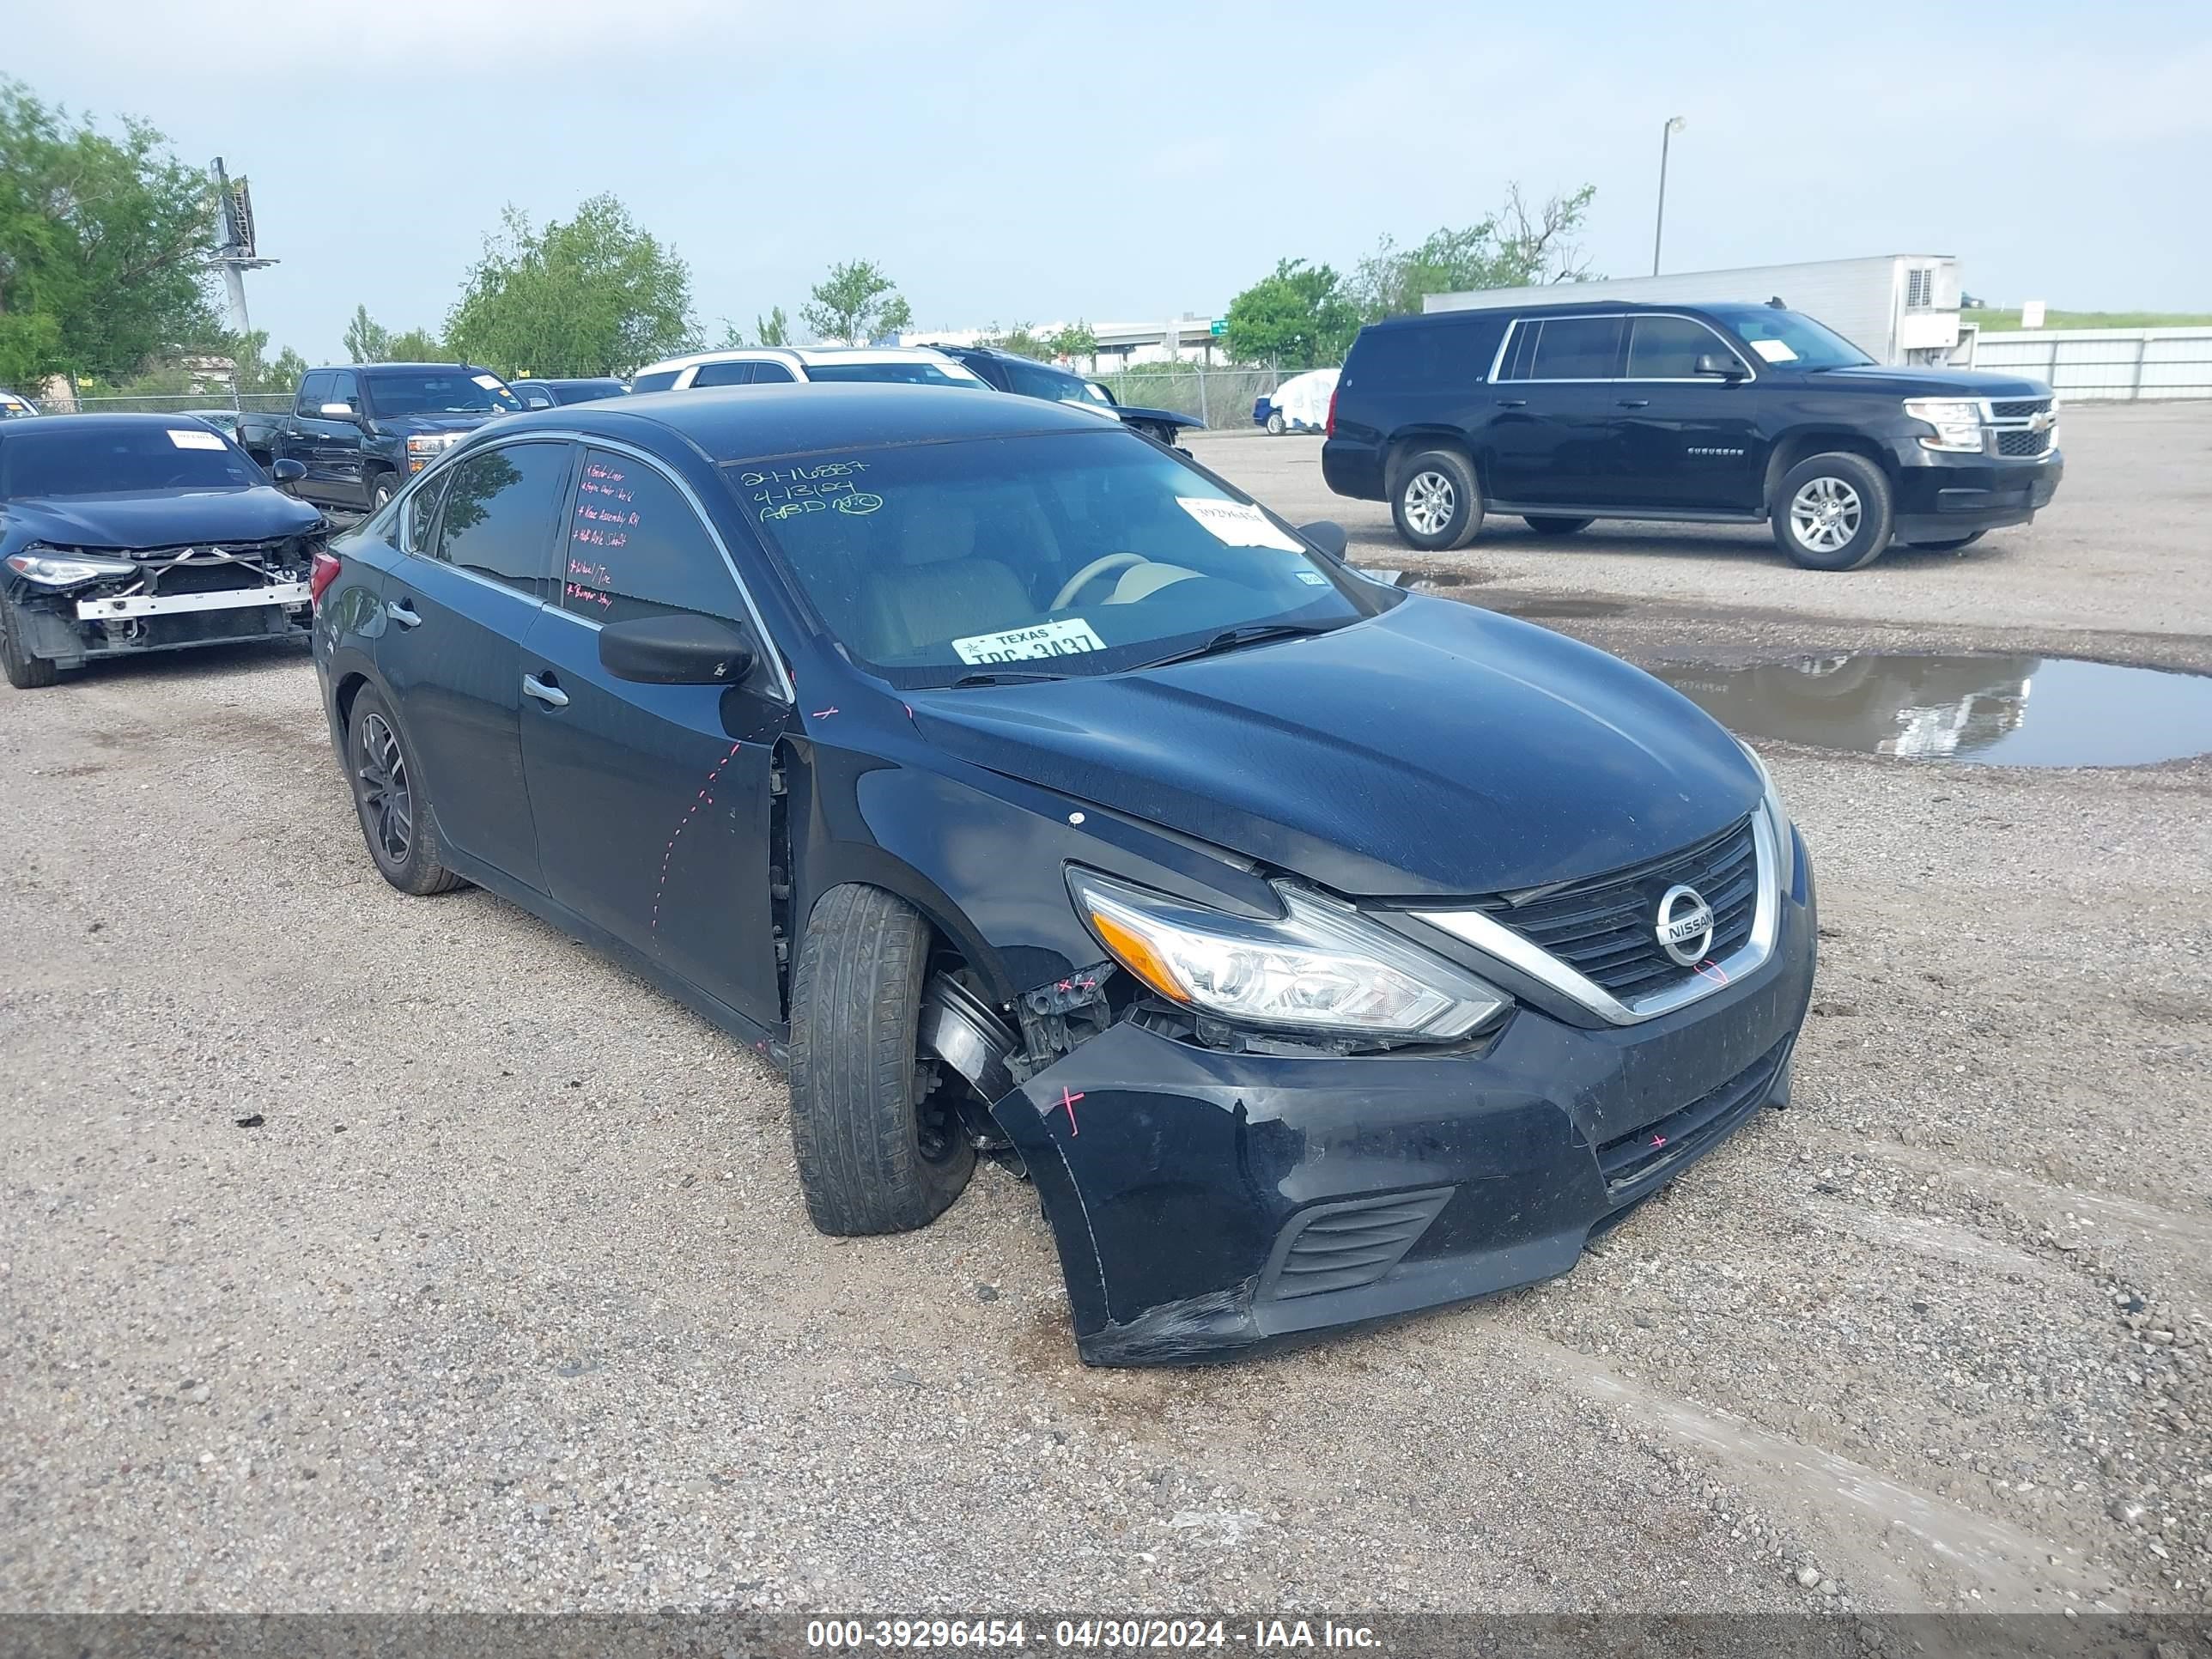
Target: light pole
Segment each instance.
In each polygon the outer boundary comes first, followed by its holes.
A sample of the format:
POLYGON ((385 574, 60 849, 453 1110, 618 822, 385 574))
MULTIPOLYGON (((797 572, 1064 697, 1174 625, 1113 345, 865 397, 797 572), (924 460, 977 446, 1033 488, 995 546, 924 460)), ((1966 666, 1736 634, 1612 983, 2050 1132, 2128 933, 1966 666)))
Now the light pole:
POLYGON ((1662 128, 1662 143, 1654 245, 1652 275, 1659 275, 1668 158, 1671 136, 1686 129, 1685 118, 1678 115, 1668 118, 1662 128))

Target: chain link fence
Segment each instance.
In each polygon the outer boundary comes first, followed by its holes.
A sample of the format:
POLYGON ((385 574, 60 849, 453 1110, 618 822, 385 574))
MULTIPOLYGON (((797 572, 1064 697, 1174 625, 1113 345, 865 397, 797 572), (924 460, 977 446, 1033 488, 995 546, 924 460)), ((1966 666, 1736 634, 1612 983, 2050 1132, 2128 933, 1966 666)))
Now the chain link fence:
POLYGON ((1293 368, 1249 367, 1209 367, 1197 364, 1162 362, 1135 365, 1097 373, 1090 377, 1107 386, 1123 404, 1167 410, 1199 417, 1211 428, 1233 429, 1251 426, 1254 402, 1273 392, 1283 382, 1307 370, 1293 368))
POLYGON ((234 393, 227 390, 145 395, 84 395, 42 398, 36 400, 44 413, 183 413, 205 410, 281 414, 292 408, 293 392, 289 390, 269 392, 234 393))

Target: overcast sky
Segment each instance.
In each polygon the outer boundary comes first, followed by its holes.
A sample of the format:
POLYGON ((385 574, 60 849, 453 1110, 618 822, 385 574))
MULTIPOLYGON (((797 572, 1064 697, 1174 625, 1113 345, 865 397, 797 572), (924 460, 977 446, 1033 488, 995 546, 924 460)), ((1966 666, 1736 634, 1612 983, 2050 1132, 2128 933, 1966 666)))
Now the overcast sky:
POLYGON ((477 0, 438 6, 18 3, 6 7, 4 70, 77 110, 149 119, 194 163, 219 154, 252 180, 262 251, 283 263, 247 278, 253 322, 313 358, 330 358, 357 301, 392 328, 440 323, 503 204, 560 218, 583 196, 611 190, 689 260, 708 332, 781 303, 793 314, 828 263, 866 256, 890 270, 924 327, 1212 313, 1285 254, 1350 267, 1386 231, 1405 240, 1480 217, 1516 179, 1537 197, 1589 182, 1598 188, 1585 246, 1602 274, 1648 272, 1662 122, 1680 113, 1668 195, 1666 266, 1674 270, 1898 252, 1955 252, 1972 294, 2083 309, 2212 307, 2212 5, 1706 5, 1673 11, 1607 1, 1405 9, 1334 3, 1084 9, 1051 4, 744 4, 736 0, 477 0))

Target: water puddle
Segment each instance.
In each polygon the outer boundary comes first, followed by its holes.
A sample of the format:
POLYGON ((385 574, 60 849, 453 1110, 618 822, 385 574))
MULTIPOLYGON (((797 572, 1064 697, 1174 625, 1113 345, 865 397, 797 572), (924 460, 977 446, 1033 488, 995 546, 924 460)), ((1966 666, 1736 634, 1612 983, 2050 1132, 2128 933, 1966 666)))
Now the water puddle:
POLYGON ((2212 677, 2069 659, 2004 655, 1924 655, 1851 653, 1730 668, 1704 665, 1662 665, 1652 671, 1738 733, 1867 754, 2009 766, 2112 767, 2142 765, 2212 752, 2212 677))

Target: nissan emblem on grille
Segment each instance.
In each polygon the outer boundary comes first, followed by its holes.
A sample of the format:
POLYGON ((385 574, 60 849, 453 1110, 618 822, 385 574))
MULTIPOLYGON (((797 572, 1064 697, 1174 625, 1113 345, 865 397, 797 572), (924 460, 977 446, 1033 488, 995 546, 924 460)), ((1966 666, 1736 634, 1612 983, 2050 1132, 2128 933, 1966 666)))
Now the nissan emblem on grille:
POLYGON ((1655 938, 1670 959, 1685 967, 1695 967, 1707 954, 1714 933, 1714 915, 1710 907, 1695 889, 1678 884, 1663 893, 1657 908, 1655 938))

